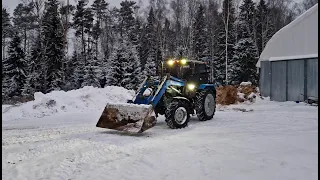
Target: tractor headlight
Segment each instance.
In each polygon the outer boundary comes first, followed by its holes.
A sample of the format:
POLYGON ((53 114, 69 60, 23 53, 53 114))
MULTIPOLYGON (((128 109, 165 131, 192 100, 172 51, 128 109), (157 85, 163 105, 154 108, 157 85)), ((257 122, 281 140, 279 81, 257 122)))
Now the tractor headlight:
POLYGON ((173 60, 170 60, 166 63, 169 63, 167 64, 171 66, 175 63, 174 62, 173 60))
POLYGON ((188 84, 187 86, 189 90, 194 90, 195 89, 195 85, 193 84, 188 84))
POLYGON ((188 62, 187 61, 186 59, 182 59, 181 62, 182 65, 184 65, 188 62))

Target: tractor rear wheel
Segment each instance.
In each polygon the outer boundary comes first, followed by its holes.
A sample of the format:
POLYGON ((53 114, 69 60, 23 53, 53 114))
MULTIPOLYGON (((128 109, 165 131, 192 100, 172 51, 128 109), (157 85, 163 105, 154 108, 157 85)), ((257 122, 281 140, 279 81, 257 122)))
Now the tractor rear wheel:
POLYGON ((167 107, 165 113, 166 121, 168 126, 173 129, 182 128, 186 127, 188 124, 190 118, 190 114, 188 112, 188 108, 187 103, 182 100, 173 100, 167 107))
POLYGON ((215 94, 212 90, 206 89, 198 92, 197 91, 195 103, 195 108, 197 116, 200 121, 204 121, 212 119, 215 113, 216 105, 215 99, 215 94))

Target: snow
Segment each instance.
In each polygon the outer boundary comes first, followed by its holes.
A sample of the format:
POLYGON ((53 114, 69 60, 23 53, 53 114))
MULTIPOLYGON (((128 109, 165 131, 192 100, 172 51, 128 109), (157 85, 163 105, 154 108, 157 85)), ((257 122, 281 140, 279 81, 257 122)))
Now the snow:
POLYGON ((243 93, 238 92, 237 94, 239 99, 243 100, 247 100, 245 98, 245 94, 243 93))
POLYGON ((273 61, 286 60, 291 60, 300 59, 317 58, 318 56, 318 54, 308 54, 306 55, 289 56, 275 57, 271 57, 270 56, 269 61, 273 61))
POLYGON ((242 82, 241 81, 240 86, 251 86, 253 84, 250 82, 242 82))
POLYGON ((248 95, 249 100, 250 99, 252 99, 256 97, 256 94, 252 92, 248 95))
POLYGON ((95 88, 91 86, 86 86, 86 87, 76 90, 66 92, 62 91, 54 91, 48 94, 44 94, 40 92, 36 92, 34 95, 35 100, 19 105, 19 108, 11 108, 7 105, 2 107, 3 114, 3 121, 14 119, 29 118, 39 118, 59 113, 82 112, 86 112, 90 111, 99 110, 102 112, 106 104, 112 102, 125 103, 134 96, 134 91, 129 91, 123 88, 114 86, 108 86, 104 88, 95 88))
POLYGON ((273 61, 278 60, 289 60, 289 58, 295 59, 300 58, 310 58, 310 56, 314 56, 318 57, 318 4, 316 4, 293 21, 281 29, 276 33, 273 36, 268 42, 266 46, 261 54, 256 66, 259 67, 261 66, 261 61, 269 61, 271 58, 273 61))
POLYGON ((123 180, 148 179, 160 180, 165 179, 194 179, 209 180, 213 179, 222 180, 230 179, 247 180, 260 180, 279 179, 284 180, 305 179, 312 180, 318 178, 318 107, 309 106, 304 103, 286 102, 274 102, 266 98, 262 99, 257 98, 255 103, 250 102, 226 106, 218 106, 216 114, 212 120, 203 122, 198 121, 196 117, 191 117, 188 128, 180 129, 169 129, 165 123, 163 115, 159 117, 157 125, 141 134, 131 134, 95 127, 105 102, 124 103, 126 99, 132 97, 132 93, 117 87, 107 87, 103 89, 88 87, 82 89, 68 92, 53 92, 46 95, 38 94, 35 101, 26 103, 19 106, 2 106, 10 109, 3 113, 2 132, 2 179, 98 179, 119 179, 123 180), (56 100, 55 106, 49 108, 45 105, 50 100, 56 100), (34 118, 43 112, 48 115, 40 118, 34 118), (67 108, 63 111, 59 109, 63 105, 67 108), (33 105, 40 105, 34 110, 33 105))

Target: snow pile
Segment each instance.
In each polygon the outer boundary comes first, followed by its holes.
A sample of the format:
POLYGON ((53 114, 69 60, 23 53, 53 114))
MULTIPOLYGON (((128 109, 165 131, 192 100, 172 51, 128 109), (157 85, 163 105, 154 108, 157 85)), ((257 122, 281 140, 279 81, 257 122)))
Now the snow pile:
POLYGON ((247 101, 254 102, 256 98, 259 93, 259 89, 255 86, 253 86, 251 82, 242 82, 238 88, 237 87, 238 93, 238 102, 243 102, 247 101))
POLYGON ((16 106, 8 106, 4 105, 2 109, 3 120, 26 118, 31 117, 41 117, 62 112, 81 112, 100 111, 104 108, 107 103, 124 103, 130 99, 134 96, 134 91, 130 91, 124 88, 120 87, 112 86, 108 86, 104 88, 95 88, 91 86, 87 86, 78 90, 64 91, 54 91, 47 94, 44 94, 40 92, 35 93, 34 96, 35 100, 16 106))
POLYGON ((246 99, 245 98, 245 94, 240 92, 237 93, 238 99, 238 100, 245 101, 246 99))

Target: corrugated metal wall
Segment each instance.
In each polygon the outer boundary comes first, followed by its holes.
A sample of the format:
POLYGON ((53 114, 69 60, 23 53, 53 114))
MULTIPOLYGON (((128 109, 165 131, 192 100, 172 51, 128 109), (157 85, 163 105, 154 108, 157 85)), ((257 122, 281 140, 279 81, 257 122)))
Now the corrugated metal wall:
POLYGON ((273 61, 261 61, 260 80, 260 89, 261 95, 266 97, 269 96, 271 100, 280 101, 302 101, 311 96, 318 97, 318 59, 303 59, 299 60, 273 61))
POLYGON ((271 93, 270 98, 271 100, 282 101, 286 101, 286 69, 287 71, 286 65, 286 61, 273 61, 275 62, 271 62, 271 93))
POLYGON ((311 96, 318 97, 318 60, 313 59, 309 59, 308 61, 307 59, 307 92, 307 96, 311 96))
POLYGON ((304 99, 304 60, 292 60, 290 61, 286 61, 288 69, 287 80, 288 87, 287 96, 287 100, 290 101, 303 101, 304 99))
POLYGON ((271 76, 270 67, 270 61, 261 61, 261 68, 262 66, 260 73, 260 91, 261 95, 266 97, 270 96, 270 80, 271 76))

